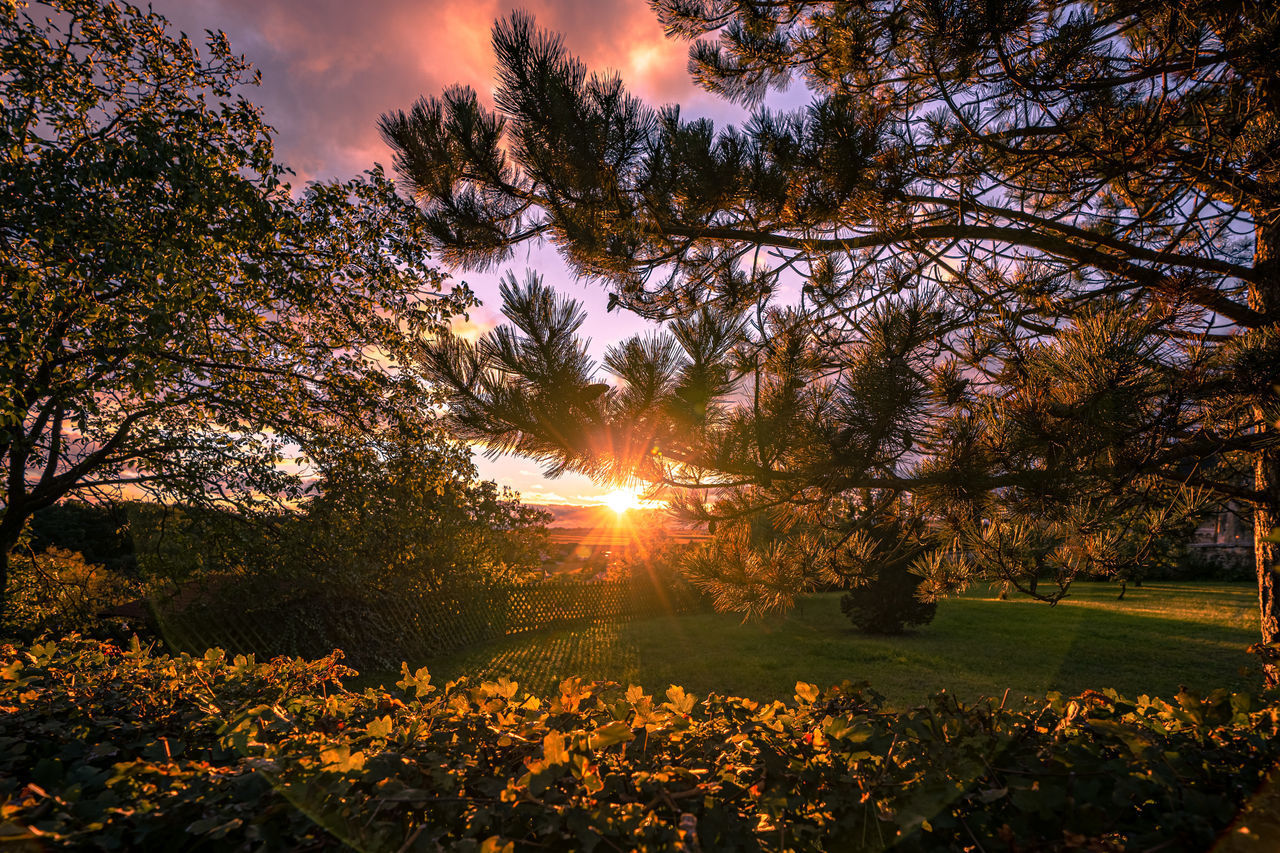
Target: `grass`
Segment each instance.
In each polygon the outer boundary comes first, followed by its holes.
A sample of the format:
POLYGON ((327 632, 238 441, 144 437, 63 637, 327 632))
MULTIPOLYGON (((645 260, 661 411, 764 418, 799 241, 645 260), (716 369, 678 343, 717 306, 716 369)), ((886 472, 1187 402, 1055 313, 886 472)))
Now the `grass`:
POLYGON ((985 589, 940 604, 935 622, 914 633, 894 638, 858 634, 839 611, 839 593, 808 596, 792 613, 745 625, 735 615, 711 614, 659 618, 515 637, 426 662, 438 682, 464 675, 492 679, 504 676, 537 693, 547 693, 564 677, 617 681, 660 692, 673 683, 699 693, 715 692, 759 699, 790 698, 797 680, 825 686, 845 680, 868 681, 895 707, 907 707, 944 688, 968 701, 984 696, 1042 696, 1051 689, 1071 693, 1111 687, 1127 695, 1173 695, 1181 685, 1205 692, 1218 687, 1242 688, 1253 680, 1241 672, 1254 661, 1243 649, 1258 637, 1255 591, 1247 584, 1148 583, 1116 601, 1116 585, 1076 584, 1070 597, 1055 607, 1024 600, 998 601, 985 589))

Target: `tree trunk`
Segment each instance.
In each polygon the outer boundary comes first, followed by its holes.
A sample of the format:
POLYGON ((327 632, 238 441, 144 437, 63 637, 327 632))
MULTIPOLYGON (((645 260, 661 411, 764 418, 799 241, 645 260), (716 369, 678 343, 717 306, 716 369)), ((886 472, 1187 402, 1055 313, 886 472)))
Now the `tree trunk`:
MULTIPOLYGON (((1277 529, 1277 517, 1280 512, 1280 447, 1270 443, 1258 452, 1255 462, 1255 488, 1264 496, 1253 512, 1255 560, 1260 612, 1260 625, 1263 645, 1280 642, 1280 610, 1278 606, 1277 559, 1280 555, 1280 543, 1271 540, 1277 529)), ((1272 222, 1258 226, 1256 233, 1255 270, 1264 271, 1263 281, 1250 287, 1250 306, 1267 315, 1273 325, 1280 320, 1280 216, 1272 216, 1272 222)), ((1280 429, 1280 425, 1271 421, 1269 416, 1275 412, 1276 390, 1272 388, 1262 392, 1263 398, 1255 403, 1255 415, 1264 423, 1259 429, 1274 436, 1280 429)), ((1264 668, 1268 686, 1280 685, 1280 665, 1264 657, 1264 668)))
POLYGON ((8 601, 8 588, 7 590, 8 575, 9 547, 0 545, 0 626, 5 625, 5 617, 8 601))
MULTIPOLYGON (((1256 487, 1268 496, 1269 500, 1254 510, 1254 527, 1255 565, 1257 578, 1262 644, 1270 644, 1280 641, 1280 609, 1277 605, 1277 559, 1280 544, 1270 538, 1276 528, 1276 508, 1280 506, 1280 452, 1273 447, 1260 452, 1256 467, 1256 487)), ((1264 663, 1268 686, 1280 685, 1280 666, 1272 662, 1264 663)))
POLYGON ((4 514, 0 516, 0 625, 4 624, 9 598, 8 582, 9 578, 9 553, 17 544, 27 520, 27 515, 19 515, 13 506, 12 501, 4 514))

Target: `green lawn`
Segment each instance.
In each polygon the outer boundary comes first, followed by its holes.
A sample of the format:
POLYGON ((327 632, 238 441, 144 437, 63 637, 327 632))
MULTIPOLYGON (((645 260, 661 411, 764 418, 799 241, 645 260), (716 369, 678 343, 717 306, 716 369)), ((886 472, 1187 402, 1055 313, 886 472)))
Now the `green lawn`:
POLYGON ((1182 684, 1202 691, 1251 683, 1240 671, 1254 660, 1243 649, 1257 638, 1255 590, 1247 584, 1150 583, 1117 601, 1116 585, 1076 584, 1070 597, 1055 607, 1023 600, 997 601, 986 589, 940 603, 936 620, 916 633, 897 637, 872 637, 857 633, 839 612, 839 593, 808 596, 794 612, 745 625, 734 615, 709 614, 652 619, 614 626, 594 626, 509 639, 426 662, 437 682, 463 675, 493 679, 505 675, 533 692, 546 692, 566 676, 616 681, 660 692, 672 683, 700 693, 715 692, 761 699, 789 698, 798 679, 825 686, 845 680, 868 681, 897 708, 910 705, 943 688, 969 700, 984 696, 1041 696, 1048 690, 1071 692, 1112 687, 1127 695, 1172 695, 1182 684))

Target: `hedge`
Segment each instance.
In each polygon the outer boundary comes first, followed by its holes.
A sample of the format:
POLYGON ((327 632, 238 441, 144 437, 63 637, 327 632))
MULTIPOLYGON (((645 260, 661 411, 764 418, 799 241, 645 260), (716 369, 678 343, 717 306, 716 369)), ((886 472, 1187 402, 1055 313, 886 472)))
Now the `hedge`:
POLYGON ((656 697, 637 687, 566 680, 554 695, 534 698, 507 681, 434 685, 426 671, 404 672, 395 688, 349 692, 337 654, 319 660, 281 659, 264 664, 212 650, 200 658, 72 638, 24 647, 0 646, 0 835, 12 848, 316 850, 350 846, 363 850, 956 850, 1204 850, 1222 833, 1275 850, 1275 817, 1258 808, 1231 825, 1280 756, 1280 695, 1181 693, 1172 701, 1094 693, 1013 705, 987 701, 965 706, 944 692, 909 713, 885 713, 874 691, 848 684, 825 691, 800 683, 793 702, 763 704, 722 695, 693 696, 675 685, 656 697))

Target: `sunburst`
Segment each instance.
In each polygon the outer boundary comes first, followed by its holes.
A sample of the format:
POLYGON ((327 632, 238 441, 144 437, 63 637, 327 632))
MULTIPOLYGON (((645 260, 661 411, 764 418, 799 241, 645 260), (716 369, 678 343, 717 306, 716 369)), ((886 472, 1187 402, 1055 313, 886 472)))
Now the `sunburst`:
POLYGON ((620 487, 601 497, 602 503, 612 509, 620 518, 624 516, 628 510, 637 509, 643 506, 637 490, 633 487, 620 487))

